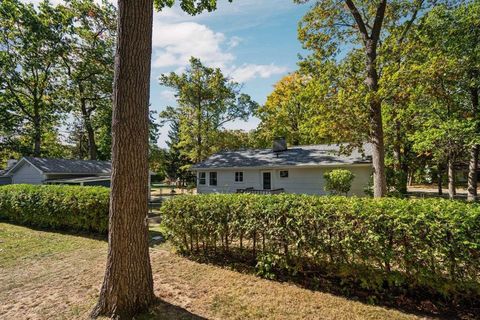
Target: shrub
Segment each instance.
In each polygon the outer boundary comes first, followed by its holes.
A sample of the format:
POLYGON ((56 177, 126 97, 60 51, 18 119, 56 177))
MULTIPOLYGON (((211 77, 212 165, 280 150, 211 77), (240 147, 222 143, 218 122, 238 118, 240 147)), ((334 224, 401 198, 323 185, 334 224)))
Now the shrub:
POLYGON ((347 195, 351 188, 352 182, 355 176, 351 171, 344 169, 336 169, 331 171, 324 174, 325 182, 326 182, 325 187, 325 191, 329 192, 334 195, 347 195))
POLYGON ((174 244, 182 251, 193 254, 207 254, 220 249, 227 253, 234 248, 255 257, 258 273, 270 279, 279 267, 292 275, 306 273, 313 266, 342 278, 342 283, 355 282, 365 289, 381 292, 385 290, 421 290, 448 297, 460 294, 464 297, 478 297, 480 293, 479 285, 480 263, 480 205, 447 200, 431 199, 412 200, 388 198, 382 199, 288 195, 263 196, 243 194, 209 195, 182 196, 166 201, 161 209, 165 225, 171 233, 174 244))
POLYGON ((16 223, 44 228, 83 231, 106 233, 108 226, 109 192, 109 188, 99 187, 61 186, 45 185, 9 185, 0 187, 0 219, 6 220, 16 223))

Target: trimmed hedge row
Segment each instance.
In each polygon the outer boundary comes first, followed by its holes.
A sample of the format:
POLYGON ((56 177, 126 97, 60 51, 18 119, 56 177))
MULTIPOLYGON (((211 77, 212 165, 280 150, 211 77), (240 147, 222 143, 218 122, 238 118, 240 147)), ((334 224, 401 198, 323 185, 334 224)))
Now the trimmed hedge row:
POLYGON ((55 186, 53 185, 9 185, 0 187, 0 219, 7 220, 16 223, 44 228, 83 231, 102 233, 106 233, 108 229, 109 189, 104 187, 55 186))
POLYGON ((303 195, 286 195, 264 196, 241 194, 226 195, 202 195, 177 197, 165 202, 161 210, 167 227, 176 246, 184 252, 194 254, 207 254, 219 250, 229 251, 240 250, 255 257, 257 269, 260 275, 270 278, 280 269, 292 275, 309 272, 314 265, 341 278, 359 283, 362 288, 376 291, 421 288, 444 297, 452 297, 459 294, 465 297, 478 297, 480 293, 480 205, 454 201, 434 199, 411 200, 388 198, 383 199, 309 196, 303 195))

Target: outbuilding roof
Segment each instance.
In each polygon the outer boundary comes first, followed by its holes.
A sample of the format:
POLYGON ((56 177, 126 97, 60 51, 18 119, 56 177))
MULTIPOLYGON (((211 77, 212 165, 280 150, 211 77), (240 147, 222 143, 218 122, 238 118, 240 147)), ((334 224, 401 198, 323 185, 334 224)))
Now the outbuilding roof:
POLYGON ((56 159, 29 157, 23 157, 8 173, 13 173, 16 169, 22 165, 22 162, 26 161, 44 173, 49 174, 69 174, 102 175, 109 175, 111 172, 111 163, 108 161, 80 160, 56 159))
POLYGON ((326 166, 364 164, 370 164, 372 161, 372 144, 364 144, 361 149, 357 148, 353 149, 350 153, 343 153, 342 151, 348 145, 314 145, 293 147, 281 152, 273 152, 272 149, 249 149, 245 150, 221 152, 213 155, 203 162, 193 166, 191 170, 196 170, 216 168, 237 168, 250 167, 261 168, 307 166, 326 166))

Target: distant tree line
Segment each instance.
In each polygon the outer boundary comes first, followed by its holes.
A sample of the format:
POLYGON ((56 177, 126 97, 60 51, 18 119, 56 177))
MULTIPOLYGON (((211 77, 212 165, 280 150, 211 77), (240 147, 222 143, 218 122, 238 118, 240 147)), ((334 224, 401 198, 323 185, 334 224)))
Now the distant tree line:
POLYGON ((0 69, 2 81, 0 83, 0 112, 2 119, 0 127, 2 159, 24 155, 97 159, 109 159, 111 146, 111 101, 113 77, 113 65, 116 30, 116 8, 107 2, 98 4, 92 0, 67 0, 64 5, 54 6, 45 1, 40 3, 38 7, 15 0, 5 0, 0 3, 0 69))

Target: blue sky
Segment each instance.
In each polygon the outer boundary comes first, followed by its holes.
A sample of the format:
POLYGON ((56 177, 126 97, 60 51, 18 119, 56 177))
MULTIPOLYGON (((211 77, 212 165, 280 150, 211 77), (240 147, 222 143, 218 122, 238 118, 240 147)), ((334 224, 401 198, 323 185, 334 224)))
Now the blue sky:
MULTIPOLYGON (((155 14, 153 45, 154 43, 152 70, 151 99, 152 109, 159 111, 168 105, 175 105, 172 91, 158 85, 159 74, 172 71, 181 72, 185 67, 190 56, 196 56, 208 65, 222 68, 223 72, 244 85, 243 92, 249 94, 257 102, 264 103, 273 86, 281 77, 297 68, 298 54, 303 51, 297 37, 297 28, 298 22, 308 9, 309 5, 297 5, 291 0, 238 0, 233 3, 221 2, 217 11, 213 13, 207 13, 194 17, 182 13, 179 8, 168 9, 164 12, 155 14)), ((258 125, 258 119, 251 119, 247 122, 238 121, 227 125, 228 128, 250 130, 258 125)), ((163 128, 159 143, 160 146, 165 146, 167 128, 163 128)))
MULTIPOLYGON (((169 105, 175 105, 173 93, 170 89, 161 87, 158 81, 160 75, 171 71, 180 72, 186 67, 191 56, 199 57, 205 65, 215 67, 220 67, 224 73, 236 81, 244 84, 243 92, 249 94, 257 102, 264 103, 274 84, 282 77, 297 68, 298 54, 303 51, 297 37, 297 28, 298 22, 308 9, 310 4, 302 5, 294 4, 292 0, 234 0, 232 4, 225 0, 219 0, 218 10, 212 13, 206 13, 193 17, 186 14, 176 7, 155 13, 154 20, 151 95, 152 110, 160 111, 169 105)), ((239 121, 228 124, 227 128, 250 130, 258 125, 258 119, 251 119, 246 122, 239 121)), ((159 145, 164 148, 169 126, 162 128, 159 145)), ((63 0, 51 0, 52 3, 61 3, 63 0)), ((37 4, 41 0, 26 0, 37 4)))

